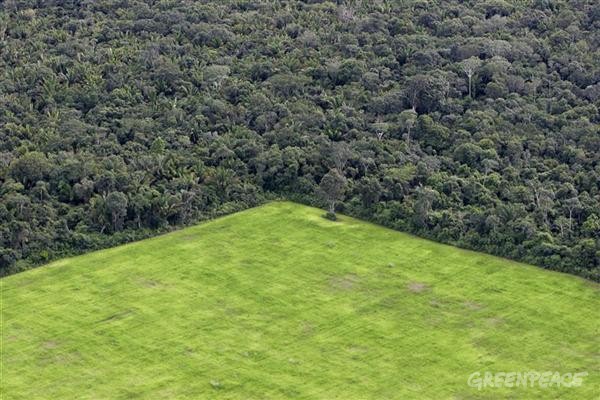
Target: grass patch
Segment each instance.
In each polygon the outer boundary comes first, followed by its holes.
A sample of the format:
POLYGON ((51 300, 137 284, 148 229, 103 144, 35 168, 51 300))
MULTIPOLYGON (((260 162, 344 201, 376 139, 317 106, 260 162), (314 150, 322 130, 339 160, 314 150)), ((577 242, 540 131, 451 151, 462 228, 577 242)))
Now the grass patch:
POLYGON ((438 244, 340 215, 335 223, 322 218, 323 211, 286 202, 276 202, 152 239, 58 261, 46 266, 2 279, 2 399, 187 399, 210 398, 237 399, 399 399, 408 398, 473 399, 538 398, 591 399, 598 395, 600 362, 598 311, 600 307, 598 285, 573 277, 478 253, 438 244), (466 385, 472 371, 531 371, 590 372, 581 388, 475 389, 466 385))

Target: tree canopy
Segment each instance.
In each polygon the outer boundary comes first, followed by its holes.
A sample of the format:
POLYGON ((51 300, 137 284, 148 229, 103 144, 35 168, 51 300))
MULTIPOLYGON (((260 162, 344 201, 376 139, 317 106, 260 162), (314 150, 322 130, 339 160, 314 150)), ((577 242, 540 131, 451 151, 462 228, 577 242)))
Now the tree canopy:
POLYGON ((332 169, 346 182, 334 204, 337 210, 425 237, 600 280, 600 49, 600 12, 595 1, 443 1, 424 0, 359 2, 226 0, 215 2, 186 1, 62 1, 8 0, 0 4, 0 268, 3 275, 62 256, 132 240, 281 197, 326 206, 318 186, 332 169))

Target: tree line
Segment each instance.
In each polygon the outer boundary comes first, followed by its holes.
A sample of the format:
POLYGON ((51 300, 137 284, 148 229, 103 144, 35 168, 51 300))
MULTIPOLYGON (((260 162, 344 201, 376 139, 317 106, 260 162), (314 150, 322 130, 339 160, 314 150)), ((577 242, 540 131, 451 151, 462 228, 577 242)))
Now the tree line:
POLYGON ((600 50, 600 10, 593 0, 447 1, 279 1, 231 0, 217 2, 112 0, 63 2, 59 1, 9 0, 0 4, 0 207, 0 272, 6 275, 59 257, 130 241, 283 197, 328 208, 330 218, 338 211, 432 239, 600 280, 600 50))

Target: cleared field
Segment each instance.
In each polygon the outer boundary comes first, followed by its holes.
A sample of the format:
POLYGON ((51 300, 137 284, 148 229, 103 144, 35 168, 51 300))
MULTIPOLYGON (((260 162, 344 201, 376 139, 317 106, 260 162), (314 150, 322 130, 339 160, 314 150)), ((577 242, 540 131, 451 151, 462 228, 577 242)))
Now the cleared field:
POLYGON ((290 398, 313 399, 500 399, 509 398, 594 399, 600 394, 599 286, 581 279, 435 243, 346 217, 335 223, 321 217, 324 211, 287 202, 277 202, 145 241, 55 262, 46 266, 2 279, 2 399, 279 399, 290 398), (476 372, 530 371, 589 372, 579 388, 488 388, 481 390, 466 385, 470 374, 476 372))

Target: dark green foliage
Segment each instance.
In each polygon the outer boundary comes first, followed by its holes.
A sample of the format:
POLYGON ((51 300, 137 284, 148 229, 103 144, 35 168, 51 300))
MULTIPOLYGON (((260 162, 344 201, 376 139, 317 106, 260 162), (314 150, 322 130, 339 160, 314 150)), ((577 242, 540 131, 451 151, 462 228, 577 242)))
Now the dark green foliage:
POLYGON ((330 212, 328 211, 327 213, 323 215, 323 217, 329 220, 333 221, 337 221, 337 216, 334 212, 330 212))
POLYGON ((325 202, 328 204, 328 214, 331 214, 335 215, 335 211, 336 203, 343 200, 347 182, 346 178, 340 173, 338 169, 334 168, 324 175, 320 182, 319 189, 320 194, 325 202))
POLYGON ((392 1, 342 3, 327 1, 238 1, 196 2, 177 0, 149 5, 142 1, 44 2, 4 1, 0 6, 0 170, 0 270, 5 274, 64 255, 131 240, 246 207, 280 196, 325 206, 434 239, 600 280, 600 64, 600 14, 595 1, 468 2, 392 1), (335 196, 323 196, 323 178, 334 169, 345 183, 335 196))

